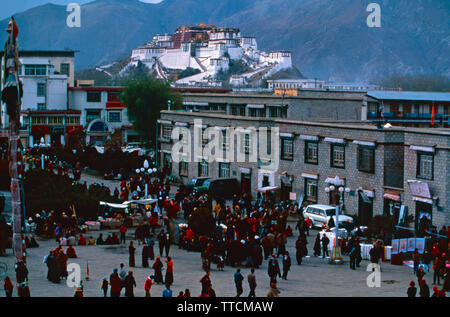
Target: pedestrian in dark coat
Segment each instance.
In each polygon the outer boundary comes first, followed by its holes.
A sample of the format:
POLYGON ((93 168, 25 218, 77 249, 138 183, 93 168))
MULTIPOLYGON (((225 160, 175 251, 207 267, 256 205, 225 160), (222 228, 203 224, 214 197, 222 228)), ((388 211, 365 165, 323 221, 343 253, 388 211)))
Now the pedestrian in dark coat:
POLYGON ((131 267, 135 267, 135 252, 136 248, 134 246, 133 241, 131 241, 129 247, 129 266, 131 267))
POLYGON ((143 244, 142 255, 142 267, 147 268, 149 267, 149 263, 148 261, 150 250, 149 246, 144 242, 143 244))
POLYGON ((276 255, 272 255, 272 257, 269 261, 268 268, 268 274, 270 278, 270 283, 276 283, 277 278, 277 274, 280 278, 281 276, 281 274, 278 262, 276 258, 276 255))
POLYGON ((234 275, 234 279, 236 287, 237 294, 236 297, 240 297, 243 292, 243 290, 242 283, 244 278, 240 272, 240 268, 239 270, 238 268, 234 275))
POLYGON ((160 259, 160 257, 157 257, 155 262, 154 263, 152 268, 153 268, 155 272, 154 277, 155 283, 159 284, 159 283, 163 284, 163 279, 162 272, 163 264, 160 259))
POLYGON ((287 276, 291 266, 291 259, 288 251, 286 251, 283 257, 283 274, 282 278, 285 280, 287 280, 287 276))
POLYGON ((160 257, 162 257, 165 246, 166 241, 165 234, 164 230, 161 230, 161 231, 157 237, 159 245, 159 249, 160 257))
POLYGON ((410 281, 409 287, 407 291, 407 296, 410 297, 416 297, 417 289, 415 286, 415 285, 414 281, 410 281))
POLYGON ((321 250, 321 244, 320 233, 318 233, 315 240, 314 247, 314 256, 320 256, 321 250))
POLYGON ((248 280, 250 291, 248 298, 249 297, 256 297, 256 295, 255 290, 257 286, 255 274, 255 269, 252 268, 251 270, 251 274, 248 275, 248 280))
POLYGON ((165 284, 168 285, 172 285, 173 283, 173 262, 170 256, 166 259, 167 267, 165 279, 165 284))
POLYGON ((322 257, 325 258, 325 256, 329 257, 328 246, 330 241, 326 234, 323 234, 322 240, 322 257))
POLYGON ((421 279, 419 283, 420 291, 419 290, 420 297, 430 297, 430 291, 425 279, 421 279))
POLYGON ((122 288, 122 281, 119 276, 118 274, 118 270, 115 268, 110 276, 110 284, 111 286, 110 291, 111 297, 120 297, 120 293, 122 288))
POLYGON ((154 247, 155 241, 153 235, 150 235, 148 241, 148 251, 149 251, 148 255, 151 261, 152 259, 152 262, 155 258, 154 251, 154 247))
POLYGON ((126 277, 124 282, 125 292, 125 296, 128 297, 134 297, 134 287, 136 287, 136 282, 132 271, 129 271, 127 276, 126 277))

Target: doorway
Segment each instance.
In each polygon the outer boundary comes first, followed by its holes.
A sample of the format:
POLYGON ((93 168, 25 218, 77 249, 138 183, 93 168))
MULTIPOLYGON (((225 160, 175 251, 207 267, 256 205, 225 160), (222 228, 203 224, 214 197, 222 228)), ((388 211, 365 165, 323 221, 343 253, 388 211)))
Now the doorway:
POLYGON ((369 223, 373 216, 373 198, 368 197, 367 195, 360 191, 358 195, 359 196, 358 203, 358 215, 359 225, 362 226, 368 226, 369 223))

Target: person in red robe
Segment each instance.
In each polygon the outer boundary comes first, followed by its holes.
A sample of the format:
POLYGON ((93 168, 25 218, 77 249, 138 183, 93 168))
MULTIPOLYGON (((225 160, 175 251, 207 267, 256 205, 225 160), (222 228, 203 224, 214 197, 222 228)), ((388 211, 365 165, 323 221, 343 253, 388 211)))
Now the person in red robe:
POLYGON ((66 251, 66 253, 69 259, 70 258, 77 258, 77 255, 75 249, 71 246, 69 246, 66 251))
POLYGON ((81 234, 78 240, 78 245, 81 246, 85 246, 87 245, 87 241, 85 237, 82 235, 81 234))
POLYGON ((152 276, 148 276, 145 281, 144 286, 145 293, 145 297, 151 297, 151 295, 150 291, 153 284, 153 278, 152 276))

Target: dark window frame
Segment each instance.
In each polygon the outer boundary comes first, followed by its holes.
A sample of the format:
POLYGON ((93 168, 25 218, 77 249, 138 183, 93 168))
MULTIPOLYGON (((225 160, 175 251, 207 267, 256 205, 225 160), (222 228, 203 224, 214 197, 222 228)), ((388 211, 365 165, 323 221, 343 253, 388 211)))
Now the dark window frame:
POLYGON ((281 138, 281 142, 280 142, 281 147, 280 156, 281 160, 289 161, 293 161, 294 159, 294 148, 295 150, 294 141, 296 141, 292 138, 281 138), (286 157, 285 154, 286 153, 284 150, 286 140, 287 141, 292 142, 292 157, 286 157))
POLYGON ((99 91, 87 91, 86 94, 86 102, 97 103, 101 102, 101 92, 99 91), (98 96, 98 98, 93 98, 94 96, 98 96))
POLYGON ((318 165, 319 163, 319 143, 320 142, 316 141, 305 140, 304 158, 304 162, 305 164, 318 165), (308 157, 308 145, 310 144, 314 144, 316 145, 317 153, 317 158, 315 162, 314 161, 310 161, 308 157))
POLYGON ((346 163, 346 154, 345 145, 343 144, 332 143, 330 146, 330 167, 334 168, 345 169, 346 163), (335 165, 334 158, 335 147, 342 147, 343 149, 343 166, 335 165))
POLYGON ((309 178, 305 178, 305 191, 304 189, 305 200, 309 202, 316 203, 318 202, 318 180, 316 179, 309 178), (314 181, 316 184, 316 190, 315 197, 309 196, 307 195, 308 189, 307 191, 308 185, 308 181, 314 181))
POLYGON ((358 171, 367 173, 374 174, 375 172, 375 149, 374 147, 366 146, 359 145, 357 149, 357 167, 358 171), (371 163, 368 164, 370 165, 368 169, 365 169, 365 168, 361 166, 361 156, 360 152, 366 150, 372 151, 371 152, 371 159, 370 157, 371 163))
POLYGON ((429 180, 433 181, 434 179, 434 171, 435 155, 434 153, 418 151, 417 154, 416 176, 416 178, 425 180, 429 180), (425 176, 424 176, 420 173, 421 169, 421 156, 423 156, 424 155, 431 156, 432 158, 431 173, 431 177, 425 176))

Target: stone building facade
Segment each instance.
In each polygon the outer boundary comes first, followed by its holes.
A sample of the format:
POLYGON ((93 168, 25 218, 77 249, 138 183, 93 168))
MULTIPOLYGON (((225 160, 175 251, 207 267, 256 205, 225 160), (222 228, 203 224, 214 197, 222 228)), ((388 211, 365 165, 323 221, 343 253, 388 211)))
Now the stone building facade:
POLYGON ((411 193, 409 181, 416 180, 416 146, 434 148, 434 178, 427 182, 431 191, 432 215, 433 224, 440 226, 450 222, 449 213, 446 209, 449 203, 448 187, 450 180, 449 168, 450 160, 449 141, 450 132, 438 129, 431 131, 420 129, 393 128, 380 130, 371 125, 355 124, 307 122, 283 118, 255 118, 215 113, 175 111, 163 111, 159 123, 159 130, 161 138, 160 163, 169 165, 173 174, 179 176, 186 183, 195 177, 206 176, 211 178, 230 177, 238 179, 245 188, 250 189, 253 197, 259 192, 269 189, 277 191, 282 200, 295 199, 307 204, 317 203, 331 205, 338 205, 340 198, 337 189, 332 193, 325 192, 325 187, 332 185, 350 187, 350 193, 342 195, 346 214, 357 215, 362 225, 367 225, 372 217, 379 214, 392 215, 401 219, 407 206, 410 214, 416 215, 416 209, 423 208, 422 203, 428 197, 421 197, 420 203, 411 193), (258 132, 275 127, 279 129, 278 134, 274 129, 268 139, 278 137, 278 144, 274 143, 278 150, 272 148, 270 152, 280 164, 274 168, 262 158, 251 162, 236 162, 236 156, 230 160, 226 158, 206 163, 207 155, 201 152, 197 156, 189 155, 185 162, 176 163, 172 162, 172 148, 179 141, 170 139, 174 127, 184 127, 189 129, 192 140, 194 132, 194 120, 201 120, 202 128, 215 127, 220 130, 230 127, 240 130, 232 141, 234 152, 243 146, 245 153, 253 147, 251 135, 252 127, 258 132), (239 143, 238 138, 246 134, 250 136, 239 143))

